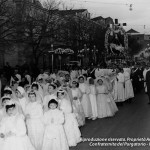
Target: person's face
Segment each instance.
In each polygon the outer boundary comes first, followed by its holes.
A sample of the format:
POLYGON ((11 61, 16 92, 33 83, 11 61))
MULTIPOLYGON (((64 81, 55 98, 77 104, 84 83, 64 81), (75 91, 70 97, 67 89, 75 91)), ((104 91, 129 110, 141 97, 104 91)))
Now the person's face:
POLYGON ((22 82, 25 82, 25 78, 22 78, 22 82))
POLYGON ((7 100, 7 99, 2 102, 2 107, 4 107, 9 100, 7 100))
POLYGON ((39 79, 41 80, 38 80, 39 84, 43 83, 43 79, 39 79))
POLYGON ((52 86, 48 86, 48 91, 49 93, 53 93, 54 92, 54 88, 52 86))
POLYGON ((7 111, 7 113, 10 117, 11 116, 15 115, 15 107, 11 107, 13 108, 9 108, 7 111))
POLYGON ((32 90, 37 91, 38 91, 37 87, 33 86, 32 89, 32 90))
POLYGON ((72 83, 72 88, 76 88, 76 83, 72 83))
POLYGON ((29 97, 31 102, 35 102, 36 100, 36 96, 34 94, 30 94, 29 97))
POLYGON ((49 106, 50 109, 56 109, 57 107, 58 106, 54 103, 51 103, 49 106))
POLYGON ((60 73, 60 77, 63 77, 65 75, 62 73, 60 73))
POLYGON ((80 78, 79 81, 80 83, 84 83, 84 79, 82 78, 80 78))
POLYGON ((4 96, 11 97, 11 94, 5 93, 4 96))
POLYGON ((63 99, 65 97, 64 93, 58 93, 58 97, 59 99, 63 99))
POLYGON ((22 97, 21 93, 17 90, 16 89, 16 94, 17 98, 22 98, 22 97))
POLYGON ((98 80, 98 84, 101 85, 103 84, 103 81, 102 80, 98 80))
POLYGON ((70 78, 69 75, 66 75, 65 78, 67 80, 71 79, 70 78))

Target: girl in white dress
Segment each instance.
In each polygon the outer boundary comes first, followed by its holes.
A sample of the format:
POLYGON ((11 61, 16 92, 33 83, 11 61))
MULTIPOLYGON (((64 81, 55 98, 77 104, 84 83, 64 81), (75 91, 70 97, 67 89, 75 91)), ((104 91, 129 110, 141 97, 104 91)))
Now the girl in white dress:
POLYGON ((118 111, 118 108, 114 100, 113 93, 112 95, 113 88, 112 84, 110 80, 110 77, 109 76, 105 76, 105 79, 103 80, 105 84, 107 87, 108 91, 108 95, 110 99, 110 102, 109 103, 114 114, 118 111))
POLYGON ((18 99, 20 105, 22 109, 23 114, 25 114, 26 105, 28 104, 28 100, 26 96, 26 94, 24 88, 23 88, 20 86, 18 86, 16 90, 16 96, 18 99))
POLYGON ((124 72, 125 84, 125 100, 129 100, 129 99, 134 97, 134 95, 132 83, 130 79, 130 75, 128 71, 129 70, 125 70, 124 72))
POLYGON ((51 83, 52 84, 49 84, 48 88, 48 92, 46 93, 48 93, 44 98, 43 102, 44 112, 48 111, 49 110, 48 105, 49 100, 52 99, 57 99, 56 92, 57 86, 56 85, 51 83))
POLYGON ((1 150, 35 150, 30 141, 27 135, 26 134, 26 126, 24 121, 23 116, 18 113, 16 108, 15 103, 12 102, 14 101, 9 101, 9 103, 7 103, 5 107, 6 109, 6 113, 7 115, 2 119, 0 127, 0 138, 2 138, 4 139, 3 144, 1 148, 1 150))
POLYGON ((45 131, 43 142, 43 145, 42 150, 69 150, 69 146, 68 145, 67 140, 63 126, 63 125, 65 121, 64 115, 62 111, 57 108, 58 107, 58 103, 55 99, 51 99, 48 104, 49 111, 45 112, 44 117, 45 131))
POLYGON ((43 113, 42 104, 37 101, 36 98, 36 93, 34 91, 30 91, 28 95, 29 99, 29 103, 27 104, 25 112, 26 116, 26 122, 28 131, 28 135, 30 139, 32 144, 35 148, 37 150, 41 150, 42 148, 43 138, 44 130, 43 117, 43 113))
POLYGON ((70 102, 68 94, 63 90, 59 90, 57 93, 57 95, 59 103, 60 110, 62 110, 63 111, 65 116, 65 120, 64 127, 67 138, 68 144, 70 146, 76 146, 77 144, 77 143, 81 142, 81 133, 78 127, 78 123, 76 119, 74 112, 73 114, 73 109, 71 105, 71 102, 70 102))
POLYGON ((125 100, 125 80, 123 72, 123 69, 119 68, 117 68, 117 73, 118 73, 116 77, 114 88, 114 98, 115 102, 120 102, 121 105, 123 105, 122 101, 123 103, 125 100))
POLYGON ((108 91, 107 87, 103 84, 103 79, 101 78, 99 79, 97 79, 97 85, 96 89, 97 93, 97 104, 98 114, 98 118, 102 118, 109 117, 114 115, 113 110, 112 112, 111 107, 109 103, 110 102, 111 102, 109 97, 108 95, 108 91))
POLYGON ((92 120, 94 120, 98 117, 97 110, 97 106, 96 93, 96 88, 94 84, 94 80, 95 79, 91 78, 89 80, 90 94, 89 95, 92 108, 92 120))
POLYGON ((4 96, 1 98, 0 107, 0 123, 2 119, 6 114, 5 106, 8 101, 10 101, 11 98, 8 96, 4 96))
POLYGON ((90 89, 89 87, 85 82, 84 76, 81 76, 78 78, 79 82, 79 88, 81 91, 83 95, 82 96, 81 103, 84 111, 85 117, 90 118, 92 117, 92 109, 90 99, 89 97, 90 89))
POLYGON ((40 83, 34 82, 33 81, 31 88, 31 89, 35 91, 39 101, 42 105, 43 102, 43 97, 44 95, 42 87, 38 84, 40 83))
POLYGON ((77 114, 77 119, 79 126, 83 126, 85 123, 85 118, 84 111, 82 105, 80 101, 82 96, 82 94, 79 88, 78 87, 78 83, 75 81, 73 81, 72 84, 71 93, 72 91, 73 101, 73 106, 75 107, 74 112, 75 113, 77 114))

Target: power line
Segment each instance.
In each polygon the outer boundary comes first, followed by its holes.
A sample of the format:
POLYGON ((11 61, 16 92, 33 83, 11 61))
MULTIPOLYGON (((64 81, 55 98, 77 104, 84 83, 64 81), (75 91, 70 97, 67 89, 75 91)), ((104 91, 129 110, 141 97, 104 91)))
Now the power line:
MULTIPOLYGON (((108 4, 115 5, 131 5, 127 3, 113 3, 107 2, 109 3, 105 2, 95 2, 87 0, 84 0, 79 2, 92 3, 97 3, 102 4, 106 4, 110 5, 108 4)), ((73 1, 78 1, 76 0, 70 0, 73 1)))

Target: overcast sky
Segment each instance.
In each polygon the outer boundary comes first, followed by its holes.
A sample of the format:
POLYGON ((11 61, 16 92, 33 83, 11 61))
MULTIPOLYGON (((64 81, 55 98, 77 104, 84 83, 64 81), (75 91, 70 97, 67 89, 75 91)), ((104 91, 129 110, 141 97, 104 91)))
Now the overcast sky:
MULTIPOLYGON (((88 9, 88 10, 91 14, 92 18, 95 17, 99 16, 106 17, 111 17, 114 19, 118 19, 119 23, 127 23, 127 27, 124 28, 127 30, 131 28, 132 28, 142 33, 150 33, 150 0, 61 0, 69 7, 67 8, 82 9, 80 8, 88 9), (133 10, 131 11, 129 10, 130 6, 131 3, 132 5, 133 10)), ((44 0, 40 0, 42 1, 44 0)))

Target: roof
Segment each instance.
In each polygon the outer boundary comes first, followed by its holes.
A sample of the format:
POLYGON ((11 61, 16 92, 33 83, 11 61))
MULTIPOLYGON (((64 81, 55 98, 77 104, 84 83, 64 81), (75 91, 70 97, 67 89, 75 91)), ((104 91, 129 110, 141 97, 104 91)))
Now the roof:
POLYGON ((127 33, 131 34, 134 33, 139 33, 139 32, 131 28, 131 29, 126 32, 127 33))
POLYGON ((99 17, 92 18, 91 20, 96 21, 102 20, 105 19, 101 16, 97 16, 99 17))
POLYGON ((87 9, 72 9, 74 10, 70 9, 72 10, 59 10, 59 13, 63 15, 69 15, 70 13, 70 15, 74 14, 75 15, 77 13, 81 13, 87 11, 87 9))

